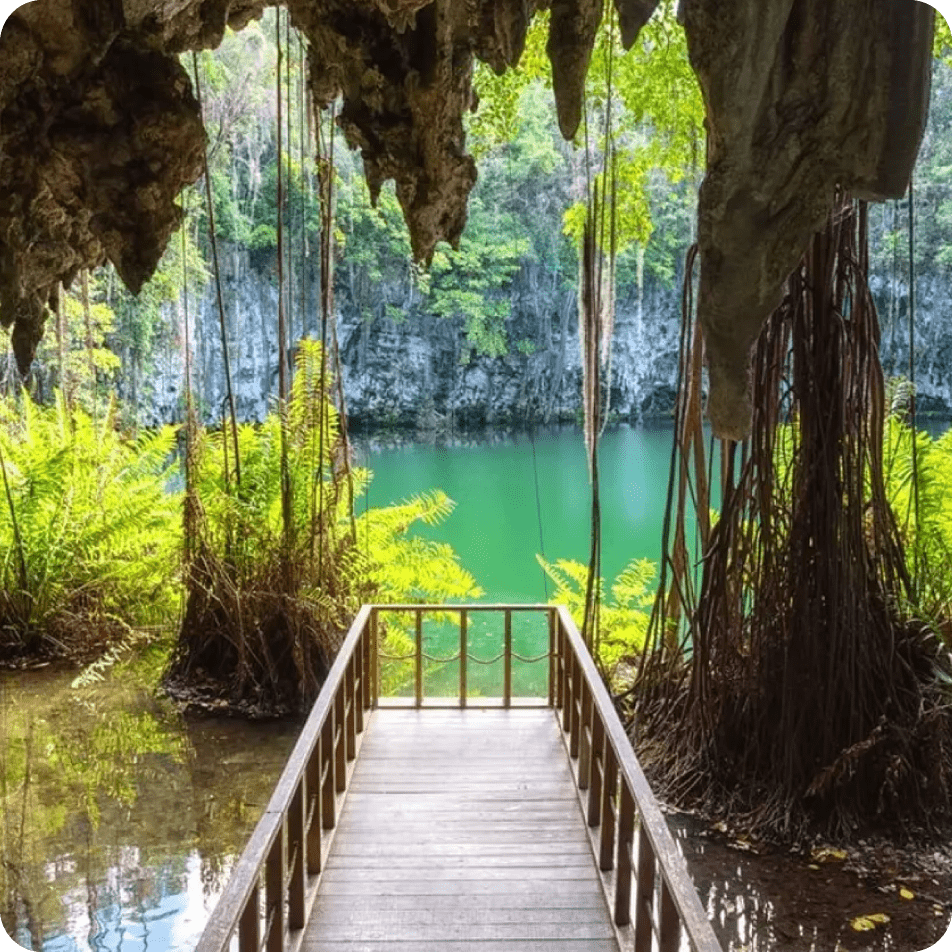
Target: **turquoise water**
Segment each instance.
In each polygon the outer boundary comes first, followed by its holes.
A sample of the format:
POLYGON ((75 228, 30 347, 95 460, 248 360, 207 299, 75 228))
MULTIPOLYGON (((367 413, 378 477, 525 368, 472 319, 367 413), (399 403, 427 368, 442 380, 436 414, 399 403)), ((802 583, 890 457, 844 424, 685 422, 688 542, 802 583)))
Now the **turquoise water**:
MULTIPOLYGON (((429 538, 450 543, 485 593, 483 600, 494 603, 548 602, 554 590, 535 558, 541 553, 550 562, 567 558, 588 565, 591 541, 591 486, 582 434, 576 428, 556 428, 535 432, 462 438, 434 444, 387 445, 370 439, 358 445, 358 461, 374 471, 368 505, 385 506, 427 490, 442 489, 457 503, 453 514, 442 525, 416 530, 429 538)), ((633 558, 659 561, 673 432, 670 427, 649 429, 619 426, 604 433, 599 452, 603 577, 609 585, 633 558)), ((502 695, 503 661, 484 664, 503 650, 503 616, 471 615, 469 635, 468 695, 473 697, 502 695)), ((537 658, 548 651, 548 632, 544 617, 514 616, 512 649, 523 658, 537 658)), ((423 694, 427 697, 458 697, 459 665, 455 659, 428 663, 423 694)), ((449 659, 459 652, 458 624, 424 622, 424 652, 434 659, 449 659)), ((547 660, 513 663, 513 693, 517 696, 543 696, 548 690, 547 660)), ((412 662, 386 668, 397 683, 395 694, 413 695, 412 662)))
MULTIPOLYGON (((385 506, 427 489, 443 489, 456 503, 456 510, 442 526, 424 530, 427 536, 450 542, 485 593, 486 600, 498 602, 545 602, 549 593, 535 555, 543 553, 550 562, 563 557, 588 564, 590 547, 591 492, 582 433, 573 427, 538 431, 532 441, 527 434, 497 435, 432 445, 387 446, 368 441, 358 445, 358 460, 375 472, 368 500, 371 506, 385 506), (536 473, 539 491, 537 507, 536 473)), ((606 431, 601 441, 599 459, 602 520, 602 575, 610 582, 632 558, 659 559, 672 438, 672 428, 636 428, 621 426, 606 431)))

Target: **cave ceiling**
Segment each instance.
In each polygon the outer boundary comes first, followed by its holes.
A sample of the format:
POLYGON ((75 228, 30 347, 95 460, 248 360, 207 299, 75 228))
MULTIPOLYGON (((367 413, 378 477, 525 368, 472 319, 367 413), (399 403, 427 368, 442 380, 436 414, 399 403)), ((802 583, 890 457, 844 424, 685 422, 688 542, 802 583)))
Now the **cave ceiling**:
MULTIPOLYGON (((746 432, 750 415, 747 374, 749 348, 812 233, 823 224, 838 186, 872 200, 903 194, 920 144, 927 111, 934 11, 916 0, 682 0, 680 13, 707 108, 708 165, 699 200, 700 285, 698 303, 711 374, 709 413, 718 434, 737 438, 746 432)), ((177 60, 183 51, 216 47, 229 27, 238 31, 270 5, 261 0, 32 0, 9 17, 0 36, 0 323, 12 329, 13 348, 21 371, 29 367, 59 282, 69 284, 80 269, 110 260, 133 292, 151 275, 182 216, 175 197, 201 174, 204 131, 189 77, 177 60)), ((475 164, 466 151, 463 117, 475 104, 471 81, 476 57, 500 72, 518 63, 531 17, 544 5, 550 8, 549 54, 560 130, 571 138, 579 123, 585 77, 603 0, 287 0, 293 24, 308 37, 310 89, 318 105, 342 99, 338 121, 350 146, 361 150, 371 192, 392 177, 408 224, 415 255, 427 259, 438 241, 457 242, 465 224, 467 198, 476 178, 475 164)), ((659 0, 615 0, 624 44, 630 47, 659 0)))

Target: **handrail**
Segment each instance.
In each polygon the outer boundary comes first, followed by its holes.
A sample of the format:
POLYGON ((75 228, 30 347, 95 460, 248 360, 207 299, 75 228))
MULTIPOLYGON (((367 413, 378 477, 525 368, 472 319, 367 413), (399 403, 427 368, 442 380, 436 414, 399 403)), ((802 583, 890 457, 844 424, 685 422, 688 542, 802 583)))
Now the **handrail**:
POLYGON ((371 643, 370 606, 363 606, 355 617, 265 810, 240 857, 196 947, 196 952, 226 952, 237 929, 239 952, 282 952, 299 948, 336 823, 339 797, 345 792, 348 776, 348 763, 355 760, 364 724, 364 712, 374 705, 371 670, 375 646, 371 643))
POLYGON ((614 920, 626 945, 638 952, 652 950, 654 934, 659 952, 678 952, 684 938, 693 952, 722 952, 681 856, 635 754, 609 694, 568 610, 558 605, 556 628, 556 664, 555 707, 561 710, 564 730, 578 788, 584 799, 586 817, 614 920), (638 823, 637 869, 633 853, 636 819, 638 823))
MULTIPOLYGON (((377 707, 379 699, 378 613, 405 610, 416 613, 415 704, 422 705, 422 616, 427 613, 460 612, 460 658, 466 658, 467 619, 469 612, 504 611, 504 706, 511 705, 512 613, 521 611, 546 612, 549 620, 548 696, 543 702, 561 713, 563 730, 593 847, 622 947, 637 952, 678 952, 685 943, 694 952, 722 952, 659 807, 651 791, 604 684, 568 610, 560 605, 364 605, 356 616, 264 812, 241 855, 196 947, 196 952, 226 952, 237 935, 237 952, 299 952, 350 774, 361 741, 365 712, 377 707)), ((459 706, 466 706, 466 662, 461 661, 459 706)))
MULTIPOLYGON (((512 630, 512 615, 518 613, 546 614, 548 621, 548 641, 546 653, 533 660, 548 658, 549 663, 547 696, 538 697, 538 706, 551 706, 554 694, 555 620, 555 607, 548 604, 476 603, 454 604, 377 604, 371 606, 371 626, 376 630, 381 613, 401 613, 414 615, 414 653, 395 660, 413 661, 413 675, 414 693, 411 706, 423 707, 423 669, 426 656, 423 650, 422 625, 423 616, 429 614, 459 614, 459 650, 449 658, 437 659, 446 663, 460 661, 458 696, 455 703, 460 707, 486 705, 488 700, 507 708, 513 706, 512 679, 512 661, 520 657, 513 651, 512 630), (502 652, 492 661, 503 660, 502 694, 500 699, 486 698, 473 699, 468 697, 468 660, 475 660, 468 650, 468 617, 475 613, 502 613, 504 617, 502 652)), ((375 693, 380 697, 380 672, 378 663, 375 669, 375 693)), ((394 698, 388 698, 388 706, 396 706, 394 698)), ((442 703, 450 703, 450 698, 441 698, 442 703)), ((524 698, 518 706, 527 706, 524 698)))

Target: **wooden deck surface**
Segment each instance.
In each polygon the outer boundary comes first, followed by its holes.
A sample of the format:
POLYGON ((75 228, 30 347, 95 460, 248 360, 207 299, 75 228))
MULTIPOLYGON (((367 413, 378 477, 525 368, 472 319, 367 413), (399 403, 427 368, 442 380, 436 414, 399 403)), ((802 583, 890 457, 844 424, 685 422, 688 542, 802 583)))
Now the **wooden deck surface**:
POLYGON ((307 952, 617 952, 618 947, 585 828, 555 714, 551 709, 378 710, 371 717, 302 947, 307 952))

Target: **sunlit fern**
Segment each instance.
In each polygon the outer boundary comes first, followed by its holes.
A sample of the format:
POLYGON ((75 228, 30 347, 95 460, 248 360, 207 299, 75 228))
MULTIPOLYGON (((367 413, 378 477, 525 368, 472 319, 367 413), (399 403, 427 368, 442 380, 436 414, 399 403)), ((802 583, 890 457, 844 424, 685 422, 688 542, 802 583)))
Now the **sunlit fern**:
MULTIPOLYGON (((603 579, 596 579, 594 598, 600 600, 598 630, 594 639, 596 660, 603 674, 611 681, 617 679, 622 664, 636 657, 644 645, 654 594, 652 585, 657 571, 654 563, 646 559, 634 559, 626 565, 611 586, 610 597, 606 597, 603 579)), ((577 561, 561 559, 551 563, 537 555, 539 563, 556 588, 549 603, 566 605, 579 627, 584 615, 588 568, 577 561)))
POLYGON ((478 597, 481 593, 448 546, 420 538, 410 531, 415 524, 435 525, 447 517, 454 505, 442 492, 425 493, 396 506, 369 510, 352 519, 350 501, 360 499, 371 479, 369 471, 351 466, 340 432, 340 420, 331 400, 331 378, 321 367, 321 344, 303 340, 298 350, 296 372, 282 420, 276 410, 260 425, 239 425, 237 439, 241 460, 241 482, 235 480, 232 432, 198 433, 192 447, 194 498, 190 519, 197 537, 186 548, 194 556, 186 571, 188 603, 180 642, 170 670, 170 684, 184 684, 194 677, 214 677, 235 704, 274 710, 302 707, 319 687, 321 667, 328 664, 360 603, 372 601, 428 601, 478 597), (291 525, 284 524, 281 465, 282 443, 288 456, 291 525))
POLYGON ((50 408, 37 407, 25 393, 17 400, 0 400, 0 447, 9 495, 4 493, 0 523, 0 571, 4 588, 0 596, 0 651, 36 651, 44 647, 81 655, 98 650, 133 625, 168 622, 177 608, 175 591, 178 499, 167 491, 175 437, 170 427, 129 439, 119 433, 113 404, 96 420, 81 409, 68 407, 61 394, 50 408))

